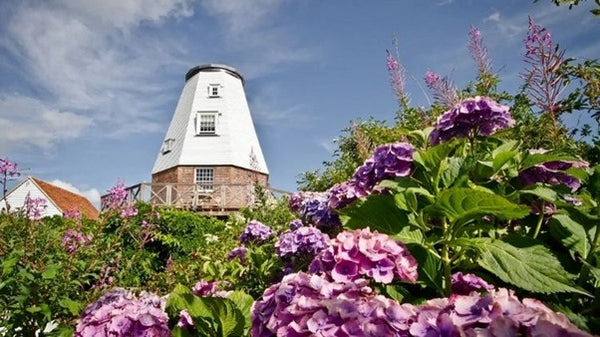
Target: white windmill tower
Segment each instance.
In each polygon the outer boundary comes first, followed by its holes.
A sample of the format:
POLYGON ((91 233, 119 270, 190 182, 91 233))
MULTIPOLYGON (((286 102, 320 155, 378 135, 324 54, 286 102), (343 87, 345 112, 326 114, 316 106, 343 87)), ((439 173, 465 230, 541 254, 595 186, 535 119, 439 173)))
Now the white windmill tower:
POLYGON ((183 89, 163 143, 152 170, 152 183, 153 203, 189 206, 202 210, 210 210, 231 211, 247 205, 251 201, 254 184, 267 185, 268 171, 253 123, 244 90, 244 78, 235 68, 219 64, 207 64, 194 67, 187 72, 183 89))

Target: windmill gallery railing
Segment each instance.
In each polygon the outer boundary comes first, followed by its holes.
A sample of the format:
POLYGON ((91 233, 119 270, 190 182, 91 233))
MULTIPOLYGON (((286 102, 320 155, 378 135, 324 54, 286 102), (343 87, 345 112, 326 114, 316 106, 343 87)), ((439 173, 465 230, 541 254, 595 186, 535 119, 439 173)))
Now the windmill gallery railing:
MULTIPOLYGON (((138 201, 146 202, 157 206, 161 206, 188 209, 218 215, 222 214, 224 215, 254 203, 256 197, 254 185, 242 184, 200 185, 202 184, 170 183, 140 183, 126 188, 128 193, 126 202, 131 203, 138 201)), ((285 195, 290 193, 284 191, 267 187, 265 192, 270 195, 277 196, 285 195)), ((108 204, 109 199, 109 195, 103 195, 101 198, 101 209, 105 210, 108 204)))

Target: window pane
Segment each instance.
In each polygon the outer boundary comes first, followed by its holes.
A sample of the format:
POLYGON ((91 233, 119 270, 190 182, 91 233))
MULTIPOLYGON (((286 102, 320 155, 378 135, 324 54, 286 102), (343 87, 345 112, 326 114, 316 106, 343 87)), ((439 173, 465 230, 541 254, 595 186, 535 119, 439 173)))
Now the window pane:
POLYGON ((210 114, 199 114, 198 118, 198 122, 197 129, 198 134, 214 134, 216 130, 216 115, 212 113, 210 114))
POLYGON ((195 182, 197 186, 197 190, 201 192, 213 192, 213 168, 196 168, 195 182))

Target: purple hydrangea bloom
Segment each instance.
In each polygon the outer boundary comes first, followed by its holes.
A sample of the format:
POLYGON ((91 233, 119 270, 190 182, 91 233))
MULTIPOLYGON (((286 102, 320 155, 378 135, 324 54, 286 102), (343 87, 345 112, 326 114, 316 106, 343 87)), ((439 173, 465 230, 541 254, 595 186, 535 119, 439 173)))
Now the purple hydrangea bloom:
POLYGON ((342 283, 332 282, 318 275, 311 275, 303 273, 293 273, 285 276, 281 282, 272 286, 265 291, 262 298, 254 303, 251 310, 252 316, 252 336, 259 337, 283 336, 395 336, 407 331, 409 327, 408 319, 414 315, 412 304, 399 305, 396 301, 375 294, 364 279, 360 279, 353 282, 342 283))
POLYGON ((240 247, 233 248, 227 255, 227 259, 230 260, 237 258, 241 261, 239 262, 245 263, 246 259, 246 254, 248 250, 249 249, 243 246, 238 246, 240 247))
POLYGON ((178 322, 176 326, 181 328, 186 329, 194 327, 193 319, 192 318, 187 310, 183 310, 180 312, 180 316, 178 322))
POLYGON ((451 280, 451 286, 453 294, 463 295, 467 295, 474 291, 481 291, 488 292, 496 288, 474 274, 469 273, 465 274, 461 272, 457 272, 452 275, 451 280))
POLYGON ((118 289, 108 293, 92 304, 84 311, 77 325, 74 337, 94 337, 107 336, 124 337, 129 336, 152 337, 170 337, 171 333, 168 326, 168 315, 163 311, 164 300, 153 294, 143 293, 137 296, 122 289, 118 289))
POLYGON ((329 195, 328 206, 333 209, 340 209, 350 204, 356 200, 364 197, 370 194, 372 191, 366 191, 359 187, 357 183, 353 178, 349 181, 345 182, 335 185, 329 189, 329 195))
POLYGON ((264 242, 272 236, 273 232, 270 227, 256 220, 251 220, 246 226, 239 240, 243 243, 247 243, 252 242, 258 244, 260 244, 264 242))
POLYGON ((301 219, 295 219, 290 222, 289 226, 291 230, 295 230, 299 228, 304 226, 304 225, 301 219))
POLYGON ((382 145, 376 148, 372 156, 365 161, 364 164, 357 169, 354 174, 352 180, 355 184, 354 191, 350 192, 358 196, 364 193, 369 194, 372 192, 375 185, 385 179, 394 179, 398 177, 404 177, 411 174, 414 148, 411 144, 404 142, 397 142, 397 143, 382 145))
POLYGON ((372 277, 376 282, 391 283, 395 276, 402 280, 415 283, 418 277, 417 268, 417 262, 404 245, 390 238, 386 235, 373 232, 367 227, 350 232, 346 231, 339 234, 335 239, 331 240, 328 248, 324 250, 314 259, 309 267, 310 271, 314 273, 322 272, 330 275, 332 279, 338 282, 350 282, 364 276, 372 277))
POLYGON ((416 315, 409 319, 410 323, 410 336, 557 336, 592 336, 576 328, 563 314, 554 312, 537 300, 533 299, 525 299, 521 301, 515 296, 513 291, 501 288, 497 290, 492 289, 486 295, 474 291, 468 295, 454 295, 449 298, 434 299, 414 308, 416 315))
POLYGON ((445 112, 439 117, 429 138, 430 142, 435 145, 456 138, 470 138, 479 135, 490 135, 499 130, 511 127, 514 123, 509 111, 509 107, 500 104, 488 97, 478 96, 473 98, 469 98, 462 101, 453 108, 445 112))
POLYGON ((341 225, 339 218, 332 208, 329 207, 330 192, 299 192, 294 194, 290 198, 290 209, 295 212, 308 223, 311 223, 319 227, 335 227, 341 225))
POLYGON ((70 229, 65 234, 62 240, 61 245, 65 250, 68 254, 73 254, 92 240, 92 235, 84 235, 83 233, 76 230, 70 229))
POLYGON ((314 227, 300 227, 295 230, 282 233, 279 237, 275 245, 277 255, 282 258, 296 255, 305 256, 307 255, 314 256, 322 250, 326 248, 330 239, 328 235, 323 233, 318 229, 314 227))
MULTIPOLYGON (((571 168, 588 168, 588 163, 581 161, 551 161, 548 162, 537 164, 524 170, 519 173, 519 179, 525 186, 532 185, 536 183, 543 183, 553 185, 564 185, 571 189, 572 193, 578 190, 581 185, 581 181, 577 178, 564 172, 571 168)), ((533 151, 532 153, 537 153, 537 151, 533 151)))
POLYGON ((218 290, 219 282, 215 281, 209 281, 201 280, 196 283, 192 289, 193 294, 200 297, 220 297, 224 298, 227 297, 233 293, 232 291, 222 291, 218 290))

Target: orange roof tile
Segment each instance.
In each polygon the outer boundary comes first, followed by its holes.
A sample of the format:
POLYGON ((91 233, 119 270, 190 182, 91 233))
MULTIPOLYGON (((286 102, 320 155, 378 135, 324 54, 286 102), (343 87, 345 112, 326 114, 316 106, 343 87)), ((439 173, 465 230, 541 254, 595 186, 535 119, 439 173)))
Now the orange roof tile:
POLYGON ((32 177, 34 181, 53 202, 59 207, 62 212, 73 210, 78 210, 81 214, 90 219, 97 219, 99 214, 98 210, 96 209, 88 199, 80 195, 36 178, 32 177))

